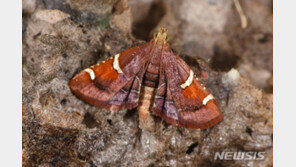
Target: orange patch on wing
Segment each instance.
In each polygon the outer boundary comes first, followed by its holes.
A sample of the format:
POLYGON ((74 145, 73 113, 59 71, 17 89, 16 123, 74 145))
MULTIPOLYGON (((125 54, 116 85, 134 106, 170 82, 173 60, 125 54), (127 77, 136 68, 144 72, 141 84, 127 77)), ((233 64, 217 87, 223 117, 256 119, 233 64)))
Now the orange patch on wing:
POLYGON ((78 74, 73 78, 69 81, 68 85, 72 88, 76 86, 76 85, 89 83, 92 82, 92 81, 89 75, 86 71, 83 70, 83 71, 78 74))
POLYGON ((196 99, 197 95, 198 97, 199 90, 198 90, 196 85, 195 84, 191 84, 191 85, 182 90, 183 93, 186 98, 196 99))
POLYGON ((103 63, 96 65, 93 67, 94 73, 95 71, 96 78, 99 77, 104 80, 115 80, 118 76, 119 75, 117 71, 113 68, 113 60, 115 59, 109 59, 107 60, 103 63))
POLYGON ((76 75, 80 77, 78 77, 81 83, 82 82, 88 82, 86 83, 91 82, 93 81, 91 79, 89 73, 87 73, 87 72, 83 70, 81 73, 81 74, 76 75))
POLYGON ((186 98, 195 99, 199 98, 199 99, 203 100, 205 98, 206 94, 207 93, 197 86, 198 82, 197 84, 194 82, 192 84, 184 89, 182 89, 182 91, 184 95, 186 98))

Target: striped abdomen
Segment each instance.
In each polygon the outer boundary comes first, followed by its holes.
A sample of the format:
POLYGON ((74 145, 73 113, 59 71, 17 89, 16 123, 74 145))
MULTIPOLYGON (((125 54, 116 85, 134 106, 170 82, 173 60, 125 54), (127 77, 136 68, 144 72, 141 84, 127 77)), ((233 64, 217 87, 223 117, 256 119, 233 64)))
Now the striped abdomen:
POLYGON ((150 113, 150 107, 152 106, 154 99, 155 89, 157 86, 159 78, 159 61, 155 63, 152 61, 151 61, 144 76, 143 81, 143 85, 141 89, 141 92, 139 102, 138 110, 140 119, 147 119, 150 113))

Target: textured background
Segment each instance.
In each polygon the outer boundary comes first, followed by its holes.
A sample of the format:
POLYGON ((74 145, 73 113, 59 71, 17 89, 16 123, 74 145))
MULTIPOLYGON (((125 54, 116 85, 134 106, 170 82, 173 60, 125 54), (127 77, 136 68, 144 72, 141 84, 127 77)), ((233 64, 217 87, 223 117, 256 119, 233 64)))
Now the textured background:
POLYGON ((240 1, 248 23, 246 28, 242 28, 240 16, 232 0, 188 0, 184 1, 164 0, 99 0, 23 0, 23 25, 22 29, 23 57, 23 114, 23 166, 163 166, 272 166, 273 122, 272 76, 273 14, 271 0, 256 0, 240 1), (136 110, 113 112, 91 106, 81 101, 74 96, 67 85, 68 81, 81 70, 128 48, 144 43, 153 37, 153 33, 160 27, 166 27, 169 31, 169 41, 174 51, 182 57, 191 67, 200 79, 216 98, 224 115, 223 121, 210 129, 202 130, 190 130, 166 124, 161 118, 155 117, 156 124, 152 131, 141 130, 138 126, 138 116, 136 110), (214 154, 218 151, 265 151, 265 159, 260 161, 226 161, 214 160, 214 154))

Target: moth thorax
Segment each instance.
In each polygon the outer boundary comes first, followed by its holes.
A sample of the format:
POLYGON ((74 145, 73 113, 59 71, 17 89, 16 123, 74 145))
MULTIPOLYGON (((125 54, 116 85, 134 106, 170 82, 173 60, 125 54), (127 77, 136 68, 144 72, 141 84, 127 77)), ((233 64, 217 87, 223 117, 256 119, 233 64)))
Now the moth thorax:
POLYGON ((140 96, 138 109, 139 117, 140 119, 144 119, 144 120, 148 118, 150 114, 150 108, 153 103, 154 97, 154 92, 155 88, 150 87, 146 86, 143 86, 142 89, 141 93, 142 92, 140 96))

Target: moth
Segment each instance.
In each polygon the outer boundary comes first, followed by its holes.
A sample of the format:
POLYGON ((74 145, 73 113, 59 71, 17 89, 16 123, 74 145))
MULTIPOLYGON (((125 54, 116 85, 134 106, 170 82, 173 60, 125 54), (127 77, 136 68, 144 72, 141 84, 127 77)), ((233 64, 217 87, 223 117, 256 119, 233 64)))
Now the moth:
POLYGON ((124 51, 105 61, 103 61, 84 70, 79 73, 69 81, 69 86, 72 92, 80 99, 92 105, 114 111, 118 111, 122 109, 127 109, 138 108, 139 118, 145 120, 151 113, 164 119, 167 123, 191 129, 203 129, 211 127, 221 121, 223 116, 215 99, 211 93, 204 87, 187 64, 177 55, 172 51, 167 41, 167 29, 161 28, 154 39, 143 45, 133 47, 124 51))

